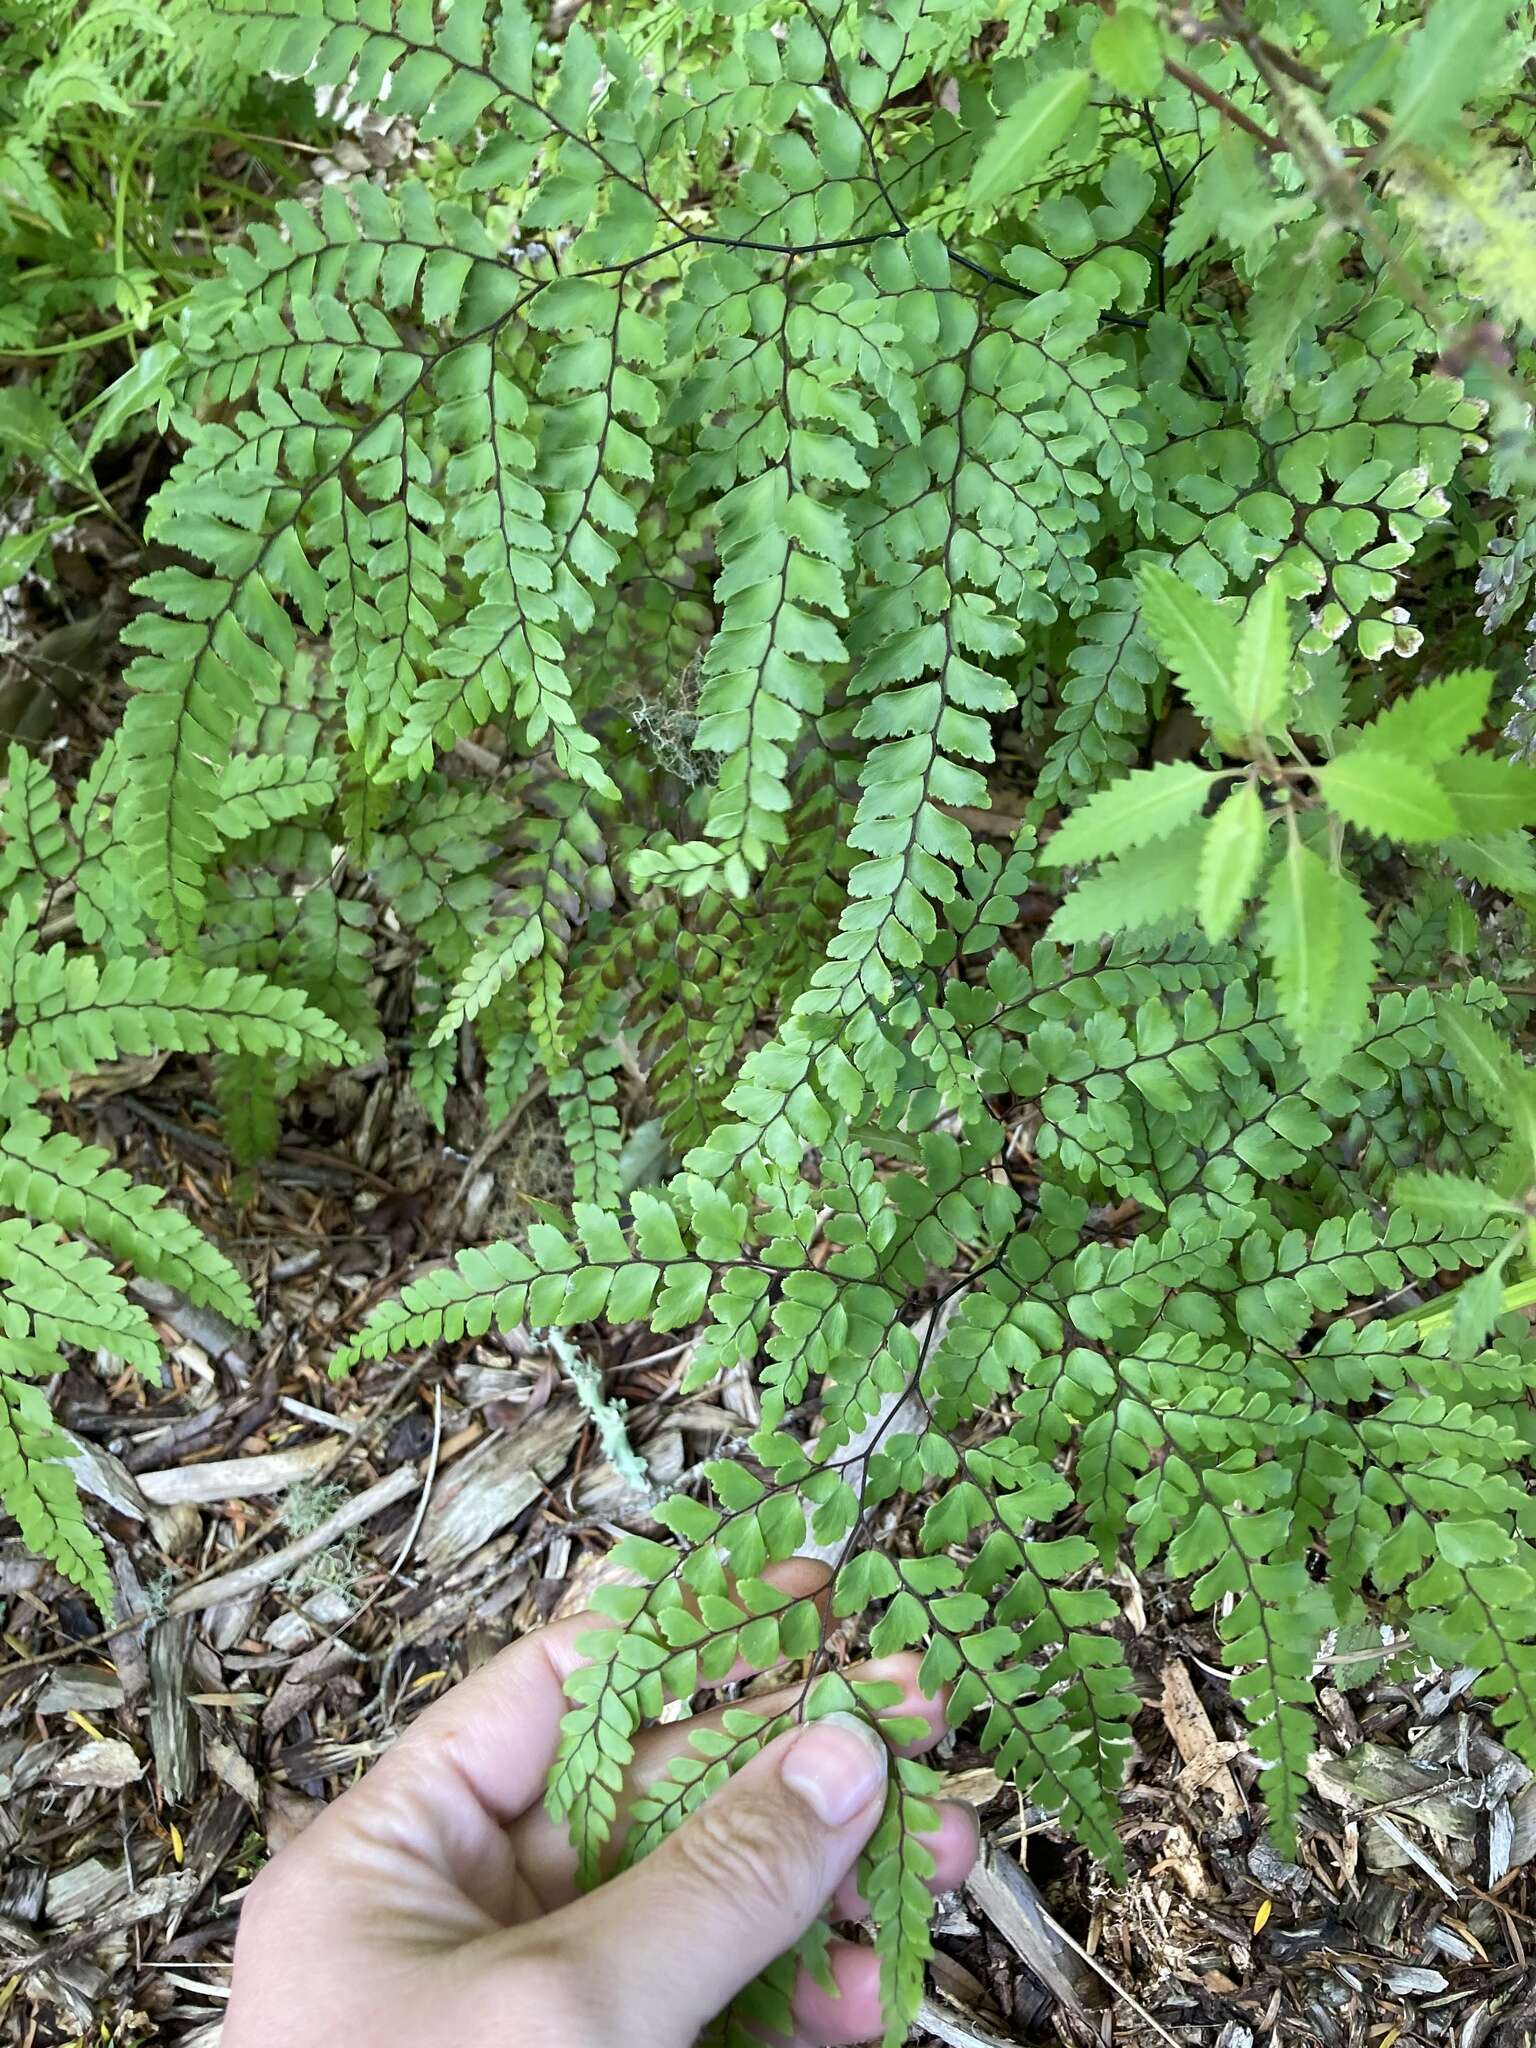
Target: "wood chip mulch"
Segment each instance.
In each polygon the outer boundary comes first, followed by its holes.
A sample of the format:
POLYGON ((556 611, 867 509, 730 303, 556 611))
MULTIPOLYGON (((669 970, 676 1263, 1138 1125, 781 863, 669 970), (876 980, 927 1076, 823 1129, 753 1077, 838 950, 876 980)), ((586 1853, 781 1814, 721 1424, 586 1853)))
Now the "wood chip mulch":
MULTIPOLYGON (((206 1222, 239 1218, 233 1253, 256 1282, 261 1328, 239 1333, 155 1287, 136 1289, 164 1334, 169 1370, 160 1387, 84 1362, 55 1391, 56 1412, 80 1445, 77 1472, 109 1549, 120 1597, 114 1633, 14 1537, 0 1537, 0 2037, 24 2048, 78 2041, 216 2048, 240 1899, 252 1876, 426 1704, 523 1630, 585 1606, 618 1532, 651 1527, 652 1498, 616 1474, 555 1361, 527 1340, 491 1338, 331 1382, 324 1364, 340 1333, 463 1231, 459 1185, 474 1143, 451 1148, 402 1111, 384 1066, 306 1106, 306 1139, 242 1187, 222 1151, 195 1070, 117 1074, 67 1113, 206 1222)), ((1341 1648, 1319 1674, 1327 1747, 1315 1759, 1293 1863, 1269 1845, 1259 1808, 1259 1775, 1204 1628, 1159 1585, 1115 1584, 1143 1702, 1123 1808, 1130 1883, 1117 1889, 959 1735, 948 1743, 952 1788, 981 1812, 987 1855, 964 1893, 941 1904, 939 1957, 917 2041, 975 2048, 1044 2040, 1338 2048, 1525 2048, 1536 2033, 1536 1782, 1499 1742, 1465 1672, 1392 1675, 1373 1644, 1341 1648)), ((680 1397, 687 1343, 610 1335, 592 1353, 656 1484, 667 1489, 751 1428, 749 1387, 680 1397)), ((504 1227, 533 1151, 488 1162, 467 1199, 504 1227)))

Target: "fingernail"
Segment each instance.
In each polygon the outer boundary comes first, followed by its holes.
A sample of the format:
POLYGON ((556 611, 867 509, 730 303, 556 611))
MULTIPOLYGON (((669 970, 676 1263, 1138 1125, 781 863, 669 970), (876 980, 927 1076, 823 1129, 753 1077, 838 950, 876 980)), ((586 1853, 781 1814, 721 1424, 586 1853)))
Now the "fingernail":
POLYGON ((885 1744, 871 1726, 856 1714, 836 1711, 806 1726, 786 1754, 780 1769, 783 1781, 826 1825, 839 1826, 870 1803, 884 1787, 888 1767, 888 1754, 885 1744))

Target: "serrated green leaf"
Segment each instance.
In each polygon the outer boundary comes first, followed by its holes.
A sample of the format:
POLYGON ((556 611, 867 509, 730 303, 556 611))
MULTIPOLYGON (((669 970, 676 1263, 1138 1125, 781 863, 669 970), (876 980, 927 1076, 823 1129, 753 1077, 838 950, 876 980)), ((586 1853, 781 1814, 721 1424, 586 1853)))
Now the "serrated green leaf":
POLYGON ((1120 93, 1137 100, 1149 97, 1159 89, 1163 76, 1162 38, 1155 20, 1128 0, 1094 32, 1091 49, 1094 66, 1103 78, 1120 93))
POLYGON ((1348 872, 1331 870, 1338 928, 1338 952, 1331 999, 1311 1041, 1310 1064, 1316 1075, 1332 1074, 1366 1034, 1378 951, 1377 932, 1359 883, 1348 872))
POLYGON ((1230 617, 1200 592, 1164 567, 1148 564, 1137 576, 1144 618, 1162 659, 1172 669, 1195 710, 1212 730, 1241 732, 1244 723, 1230 682, 1237 662, 1238 632, 1230 617))
POLYGON ((1163 839, 1198 815, 1216 778, 1215 773, 1190 762, 1169 762, 1144 770, 1137 770, 1103 790, 1063 822, 1038 858, 1047 866, 1074 865, 1163 839))
POLYGON ((1201 924, 1210 938, 1219 941, 1232 936, 1259 879, 1271 826, 1254 783, 1245 780, 1213 815, 1202 851, 1197 904, 1201 924))
POLYGON ((1487 718, 1493 678, 1488 670, 1473 669, 1456 672, 1409 692, 1379 714, 1355 736, 1355 745, 1422 761, 1438 762, 1452 756, 1480 731, 1487 718))
POLYGON ((1424 843, 1451 837, 1460 829, 1456 813, 1433 768, 1404 756, 1373 748, 1353 750, 1317 772, 1317 782, 1326 802, 1341 818, 1360 829, 1409 844, 1424 843))
POLYGON ((1520 1212, 1469 1176, 1444 1172, 1409 1171, 1394 1176, 1391 1193, 1393 1203, 1433 1222, 1475 1230, 1499 1215, 1517 1216, 1520 1212))
POLYGON ((1337 875, 1321 857, 1294 837, 1271 871, 1260 914, 1259 931, 1279 993, 1281 1013, 1307 1064, 1314 1067, 1331 1035, 1330 1009, 1334 1002, 1341 956, 1343 895, 1337 875))
POLYGON ((1481 1016, 1446 994, 1436 996, 1435 1007, 1441 1038, 1485 1110, 1499 1125, 1521 1139, 1532 1162, 1536 1166, 1536 1109, 1528 1072, 1516 1055, 1481 1016))
POLYGON ((973 169, 966 192, 966 205, 973 214, 991 214, 1018 198, 1029 177, 1066 136, 1092 96, 1092 74, 1084 70, 1062 70, 1038 81, 1018 104, 1001 114, 973 169))
POLYGON ((1483 1348, 1493 1324, 1503 1309, 1504 1289, 1501 1260, 1463 1284, 1456 1292, 1451 1317, 1452 1346, 1455 1354, 1468 1359, 1483 1348))
POLYGON ((1536 825, 1536 769, 1484 754, 1471 753, 1438 764, 1435 772, 1453 807, 1458 831, 1479 838, 1536 825))
POLYGON ((1048 928, 1049 936, 1063 944, 1176 920, 1192 911, 1198 892, 1201 855, 1209 824, 1203 819, 1173 834, 1154 849, 1107 863, 1094 876, 1078 885, 1058 909, 1048 928))
POLYGON ((1508 0, 1460 0, 1453 8, 1442 5, 1430 11, 1403 51, 1390 104, 1393 121, 1386 147, 1395 152, 1410 147, 1446 146, 1459 138, 1461 112, 1505 50, 1508 31, 1508 0))
POLYGON ((1243 732, 1258 734, 1269 732, 1282 720, 1291 695, 1291 650, 1285 598, 1279 579, 1271 575, 1251 599, 1238 635, 1232 678, 1232 694, 1243 732))
POLYGON ((1461 873, 1517 897, 1536 894, 1536 854, 1528 834, 1520 831, 1446 840, 1441 849, 1446 860, 1461 873))

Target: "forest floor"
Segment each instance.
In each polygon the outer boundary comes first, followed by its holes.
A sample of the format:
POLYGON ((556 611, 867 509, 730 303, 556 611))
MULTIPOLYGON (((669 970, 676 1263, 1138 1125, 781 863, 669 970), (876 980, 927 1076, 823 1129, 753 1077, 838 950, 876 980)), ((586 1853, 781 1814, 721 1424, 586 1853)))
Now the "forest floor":
MULTIPOLYGON (((82 1447, 77 1471, 111 1551, 121 1597, 115 1634, 13 1540, 0 1541, 0 2037, 20 2044, 165 2042, 216 2048, 240 1897, 251 1876, 435 1697, 522 1631, 585 1606, 618 1531, 650 1527, 651 1496, 614 1472, 556 1360, 495 1336, 332 1382, 324 1367, 337 1335, 457 1236, 494 1230, 541 1157, 538 1102, 514 1146, 471 1158, 406 1114, 398 1077, 383 1068, 305 1097, 298 1140, 243 1188, 220 1145, 196 1069, 182 1061, 157 1072, 118 1069, 64 1113, 211 1225, 255 1283, 261 1328, 238 1333, 156 1289, 138 1288, 167 1340, 165 1385, 77 1365, 55 1404, 82 1447)), ((1318 1679, 1329 1748, 1317 1758, 1294 1865, 1269 1847, 1258 1810, 1256 1771, 1203 1621, 1123 1573, 1117 1586, 1142 1700, 1122 1827, 1132 1879, 1121 1890, 991 1772, 962 1730, 942 1760, 981 1814, 988 1857, 969 1888, 941 1906, 940 1958, 920 2040, 971 2047, 1054 2038, 1250 2048, 1257 2042, 1520 2048, 1536 2031, 1536 1789, 1458 1673, 1387 1683, 1369 1646, 1341 1651, 1318 1679)), ((750 1385, 681 1396, 689 1343, 615 1334, 593 1355, 655 1485, 669 1487, 751 1428, 750 1385)))

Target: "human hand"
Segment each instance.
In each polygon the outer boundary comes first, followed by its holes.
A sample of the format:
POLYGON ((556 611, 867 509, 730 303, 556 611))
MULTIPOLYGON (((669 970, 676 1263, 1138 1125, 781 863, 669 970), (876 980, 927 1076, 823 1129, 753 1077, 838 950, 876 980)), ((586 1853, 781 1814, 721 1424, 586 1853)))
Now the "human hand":
MULTIPOLYGON (((330 1807, 258 1876, 243 1905, 222 2048, 335 2048, 339 2042, 393 2048, 470 2048, 478 2042, 551 2048, 688 2048, 703 2025, 810 1926, 831 1898, 837 1918, 860 1917, 851 1871, 882 1810, 888 1751, 867 1722, 842 1714, 782 1734, 709 1799, 646 1860, 585 1896, 576 1894, 572 1848, 541 1805, 578 1644, 599 1622, 588 1616, 538 1632, 512 1646, 422 1715, 372 1771, 330 1807)), ((834 1941, 829 1955, 838 1996, 804 1978, 795 1995, 796 2045, 859 2042, 881 2031, 877 1961, 869 1949, 834 1941)), ((957 1885, 976 1856, 976 1826, 968 1808, 947 1804, 932 1842, 936 1891, 957 1885)), ((890 1715, 926 1718, 929 1744, 942 1732, 942 1709, 916 1692, 916 1658, 896 1655, 851 1675, 901 1686, 890 1715)), ((714 1715, 642 1735, 626 1796, 643 1791, 714 1715)), ((768 1714, 792 1704, 788 1694, 751 1703, 768 1714)))

